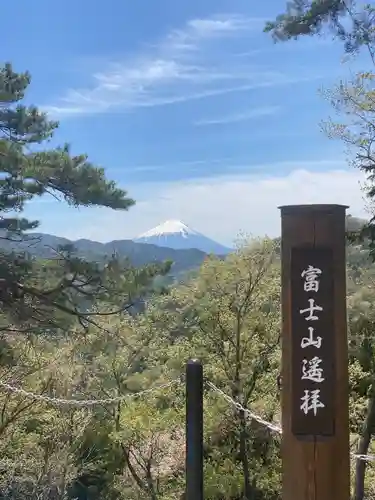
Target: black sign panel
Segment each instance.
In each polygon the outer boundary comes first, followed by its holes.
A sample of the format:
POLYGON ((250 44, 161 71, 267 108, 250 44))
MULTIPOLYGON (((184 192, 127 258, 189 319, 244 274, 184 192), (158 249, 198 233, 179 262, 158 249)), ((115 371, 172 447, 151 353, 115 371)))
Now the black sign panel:
POLYGON ((297 436, 333 436, 335 431, 334 412, 335 358, 334 333, 334 294, 333 271, 333 254, 331 248, 314 247, 312 248, 293 248, 291 255, 292 361, 292 433, 297 436))

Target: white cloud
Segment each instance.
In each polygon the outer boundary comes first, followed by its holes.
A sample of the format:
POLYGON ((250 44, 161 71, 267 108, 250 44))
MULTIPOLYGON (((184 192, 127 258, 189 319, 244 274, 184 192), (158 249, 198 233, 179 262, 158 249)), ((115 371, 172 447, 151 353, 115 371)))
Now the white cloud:
POLYGON ((254 18, 236 14, 221 14, 202 19, 193 19, 188 21, 182 29, 175 29, 166 35, 164 40, 162 40, 154 47, 170 57, 177 56, 190 55, 191 51, 197 50, 201 48, 203 43, 224 38, 231 38, 243 35, 247 33, 251 33, 255 30, 261 31, 265 21, 263 18, 254 18))
POLYGON ((223 124, 239 122, 250 120, 258 117, 267 116, 273 115, 277 113, 281 110, 281 106, 270 106, 264 107, 257 108, 244 112, 236 113, 210 119, 204 119, 198 120, 193 123, 197 126, 219 125, 223 124))
POLYGON ((251 18, 240 15, 230 14, 227 15, 223 14, 214 16, 211 18, 190 20, 187 24, 186 29, 180 33, 185 39, 196 40, 219 36, 231 35, 245 31, 262 28, 266 20, 262 18, 251 18))
MULTIPOLYGON (((170 163, 133 165, 131 169, 132 172, 151 172, 163 170, 168 170, 172 168, 195 167, 201 168, 204 165, 214 165, 221 164, 227 166, 233 161, 233 157, 223 157, 215 159, 202 159, 186 161, 182 161, 170 163)), ((121 168, 117 169, 121 172, 124 170, 121 168)), ((115 169, 111 169, 112 173, 115 169)), ((234 166, 237 167, 238 163, 234 166)))
MULTIPOLYGON (((69 91, 66 96, 59 105, 41 106, 42 109, 52 115, 62 118, 66 116, 106 112, 117 108, 130 110, 138 107, 146 107, 161 106, 238 92, 244 92, 249 90, 307 82, 320 79, 323 75, 316 75, 304 77, 290 77, 280 74, 270 75, 266 73, 250 73, 246 79, 252 83, 233 86, 195 87, 202 90, 195 90, 191 87, 184 90, 178 87, 154 90, 141 87, 119 87, 119 92, 112 92, 107 84, 98 86, 91 90, 69 91)), ((209 75, 209 79, 214 79, 213 75, 209 75)), ((113 76, 118 79, 118 74, 113 76)), ((154 80, 153 86, 157 85, 154 80)))
POLYGON ((255 235, 278 235, 280 231, 280 215, 277 206, 289 204, 332 203, 349 205, 348 213, 359 216, 366 216, 365 205, 360 185, 364 178, 358 171, 344 169, 341 162, 329 163, 335 169, 319 173, 318 169, 327 168, 329 162, 323 161, 305 165, 283 176, 269 175, 239 175, 166 184, 155 184, 148 186, 129 186, 129 193, 138 200, 138 204, 128 213, 123 213, 100 210, 75 216, 60 234, 72 238, 89 238, 101 241, 109 241, 113 239, 131 238, 168 219, 174 218, 183 220, 197 230, 225 244, 231 244, 241 231, 255 235))
POLYGON ((288 76, 270 69, 240 62, 238 58, 227 57, 224 41, 240 35, 243 37, 254 32, 254 28, 260 30, 265 20, 235 15, 224 15, 210 18, 190 20, 183 29, 171 31, 165 38, 154 47, 145 49, 128 57, 123 61, 110 65, 90 76, 91 84, 83 88, 68 90, 58 103, 43 108, 53 115, 65 116, 94 113, 101 113, 116 109, 131 109, 137 107, 158 106, 229 93, 296 82, 310 81, 320 76, 300 76, 302 72, 294 76, 288 76))

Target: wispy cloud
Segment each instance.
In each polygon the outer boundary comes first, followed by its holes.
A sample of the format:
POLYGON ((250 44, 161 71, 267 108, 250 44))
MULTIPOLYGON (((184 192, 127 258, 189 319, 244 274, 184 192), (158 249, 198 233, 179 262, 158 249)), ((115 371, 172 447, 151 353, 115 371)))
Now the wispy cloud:
MULTIPOLYGON (((282 161, 275 163, 258 163, 254 164, 250 157, 226 156, 219 158, 203 158, 194 160, 169 163, 147 164, 129 165, 125 167, 111 168, 110 171, 112 175, 114 172, 121 173, 127 170, 133 174, 156 172, 165 172, 173 169, 188 172, 188 176, 183 181, 187 183, 197 181, 197 173, 200 180, 212 176, 214 170, 218 167, 221 172, 216 175, 221 177, 230 174, 241 174, 250 172, 255 175, 260 173, 265 174, 273 169, 277 171, 293 168, 298 169, 302 162, 306 168, 314 168, 327 169, 342 168, 343 162, 336 159, 332 160, 310 161, 303 160, 289 161, 282 161), (211 167, 205 170, 206 174, 202 176, 202 167, 211 167)), ((152 185, 166 182, 162 175, 159 179, 153 179, 152 185)), ((150 182, 147 177, 136 181, 140 184, 146 184, 150 182)), ((277 137, 283 137, 283 132, 278 132, 277 137)), ((272 137, 272 133, 268 132, 266 137, 272 137)))
POLYGON ((247 64, 239 64, 238 59, 228 57, 228 51, 224 42, 239 36, 246 37, 259 32, 264 20, 237 15, 222 15, 204 19, 189 20, 183 29, 171 31, 156 45, 133 55, 126 60, 109 66, 91 75, 91 84, 86 87, 78 89, 70 89, 57 103, 44 107, 48 112, 62 116, 97 113, 151 106, 159 106, 230 93, 249 90, 255 88, 303 81, 305 77, 290 78, 283 74, 266 68, 247 64))
POLYGON ((186 167, 191 168, 197 167, 199 168, 203 165, 225 164, 233 158, 231 157, 222 157, 224 158, 212 159, 199 159, 195 160, 170 163, 153 164, 143 165, 135 165, 131 166, 132 172, 149 172, 156 171, 161 169, 180 168, 186 167))
POLYGON ((180 50, 192 49, 196 49, 201 42, 208 39, 238 36, 256 29, 262 29, 266 20, 262 18, 251 18, 240 15, 230 14, 225 15, 223 14, 214 16, 210 18, 189 20, 183 29, 172 31, 166 38, 166 44, 169 44, 169 48, 180 50))
POLYGON ((245 121, 260 117, 266 116, 273 115, 277 113, 281 110, 281 106, 270 106, 268 107, 264 107, 258 108, 243 112, 226 115, 210 119, 204 119, 194 122, 195 126, 200 126, 219 125, 232 123, 245 121))

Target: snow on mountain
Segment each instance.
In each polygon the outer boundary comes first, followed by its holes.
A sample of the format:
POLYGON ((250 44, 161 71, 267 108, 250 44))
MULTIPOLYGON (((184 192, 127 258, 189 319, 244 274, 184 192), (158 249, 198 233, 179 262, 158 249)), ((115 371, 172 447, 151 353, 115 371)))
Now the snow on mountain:
POLYGON ((189 235, 196 234, 194 235, 200 234, 195 231, 191 229, 184 223, 178 220, 168 220, 163 223, 148 231, 139 236, 138 238, 147 238, 155 236, 159 236, 167 234, 174 234, 179 233, 183 238, 187 238, 189 235))
POLYGON ((212 253, 220 255, 227 254, 230 250, 230 249, 214 241, 200 233, 190 228, 189 226, 178 220, 168 220, 163 223, 137 237, 134 241, 140 243, 154 244, 154 245, 176 249, 190 249, 194 248, 202 251, 206 253, 212 253))

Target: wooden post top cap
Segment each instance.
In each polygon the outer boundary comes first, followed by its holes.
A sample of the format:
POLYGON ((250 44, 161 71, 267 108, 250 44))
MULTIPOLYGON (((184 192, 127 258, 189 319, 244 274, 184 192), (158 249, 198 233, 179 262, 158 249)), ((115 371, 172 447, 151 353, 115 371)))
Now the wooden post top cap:
POLYGON ((277 207, 281 210, 282 215, 287 214, 296 215, 302 213, 306 214, 307 213, 314 213, 318 212, 323 213, 321 212, 328 213, 340 213, 345 212, 345 210, 349 208, 349 206, 336 204, 310 204, 308 205, 286 205, 277 207))

